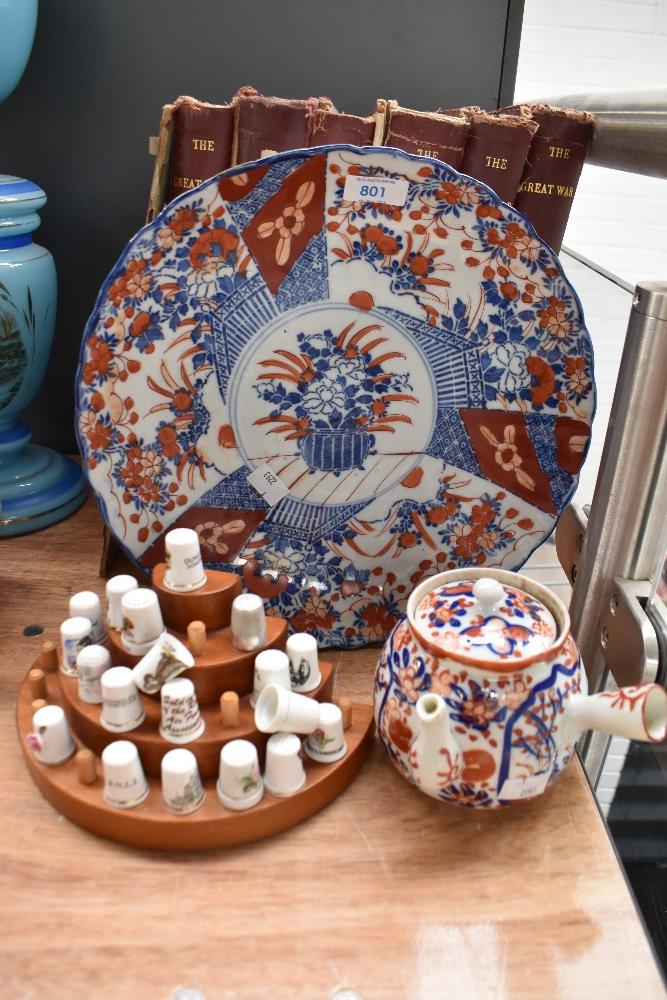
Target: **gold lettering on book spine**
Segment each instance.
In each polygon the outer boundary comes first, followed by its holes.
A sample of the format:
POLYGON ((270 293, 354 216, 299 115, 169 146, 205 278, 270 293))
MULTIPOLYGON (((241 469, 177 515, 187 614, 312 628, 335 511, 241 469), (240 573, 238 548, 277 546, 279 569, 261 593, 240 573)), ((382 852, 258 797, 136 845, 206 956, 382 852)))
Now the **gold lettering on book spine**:
POLYGON ((559 158, 568 159, 570 156, 570 148, 565 147, 549 146, 549 153, 550 157, 555 158, 559 158))
POLYGON ((190 189, 198 186, 203 183, 203 179, 174 176, 171 182, 173 188, 190 189))
POLYGON ((213 139, 199 138, 192 138, 193 149, 196 151, 215 151, 215 142, 213 139))
POLYGON ((570 185, 562 185, 551 183, 544 183, 536 181, 523 181, 519 188, 519 193, 529 193, 541 195, 554 195, 567 198, 573 198, 574 194, 574 187, 570 185))
POLYGON ((486 166, 492 169, 506 170, 508 162, 506 158, 487 155, 485 158, 486 166))
POLYGON ((417 154, 420 155, 432 158, 439 159, 440 155, 438 151, 430 149, 417 147, 417 154))

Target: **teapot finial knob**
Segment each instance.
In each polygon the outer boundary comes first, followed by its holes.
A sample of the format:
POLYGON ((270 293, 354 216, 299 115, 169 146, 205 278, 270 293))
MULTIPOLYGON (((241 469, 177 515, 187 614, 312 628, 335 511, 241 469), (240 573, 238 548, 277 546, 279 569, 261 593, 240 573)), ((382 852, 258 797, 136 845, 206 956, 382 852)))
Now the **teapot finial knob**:
POLYGON ((482 614, 486 617, 491 614, 500 603, 504 596, 504 589, 502 585, 498 580, 487 577, 482 577, 476 581, 473 587, 473 594, 482 614))

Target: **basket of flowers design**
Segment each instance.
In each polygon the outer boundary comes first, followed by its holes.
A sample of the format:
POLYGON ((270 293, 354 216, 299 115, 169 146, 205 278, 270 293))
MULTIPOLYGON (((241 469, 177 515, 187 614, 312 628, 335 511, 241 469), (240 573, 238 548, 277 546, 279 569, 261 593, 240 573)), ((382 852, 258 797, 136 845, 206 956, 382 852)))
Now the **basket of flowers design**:
POLYGON ((375 447, 375 435, 382 433, 394 434, 396 423, 412 424, 412 419, 408 413, 393 411, 417 403, 417 398, 409 392, 411 387, 408 374, 392 372, 385 367, 394 359, 405 359, 405 354, 381 347, 389 339, 385 336, 375 336, 380 326, 370 323, 354 333, 354 324, 349 324, 338 335, 328 329, 315 335, 297 334, 299 353, 277 348, 272 357, 259 362, 263 370, 255 387, 259 397, 273 406, 271 413, 256 420, 256 424, 273 425, 269 431, 295 441, 303 459, 310 468, 336 474, 362 466, 375 447))

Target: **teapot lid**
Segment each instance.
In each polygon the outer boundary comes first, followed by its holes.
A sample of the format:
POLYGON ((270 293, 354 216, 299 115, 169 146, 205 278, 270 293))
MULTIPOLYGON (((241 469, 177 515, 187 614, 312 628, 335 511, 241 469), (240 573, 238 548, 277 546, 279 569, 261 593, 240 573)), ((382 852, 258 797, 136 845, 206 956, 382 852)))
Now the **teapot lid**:
POLYGON ((521 659, 539 654, 554 644, 559 632, 555 619, 545 604, 527 592, 490 577, 481 577, 473 581, 463 579, 443 584, 425 595, 414 610, 414 622, 420 634, 444 653, 458 654, 486 663, 502 660, 521 659))

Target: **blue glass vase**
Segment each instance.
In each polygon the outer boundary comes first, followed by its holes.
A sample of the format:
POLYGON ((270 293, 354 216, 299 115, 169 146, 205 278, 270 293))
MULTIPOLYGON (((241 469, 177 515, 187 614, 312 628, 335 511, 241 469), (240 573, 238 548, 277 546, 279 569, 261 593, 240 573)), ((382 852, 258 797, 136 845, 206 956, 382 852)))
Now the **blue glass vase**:
POLYGON ((0 5, 0 102, 10 95, 21 78, 27 63, 31 50, 35 33, 38 9, 38 0, 1 0, 0 5))
POLYGON ((19 414, 36 394, 43 380, 53 337, 57 296, 57 280, 53 258, 46 249, 33 243, 31 232, 41 224, 38 212, 46 202, 46 194, 33 182, 0 174, 0 504, 0 537, 26 533, 59 521, 80 506, 86 494, 82 471, 76 463, 48 448, 30 444, 31 433, 19 419, 19 414))

